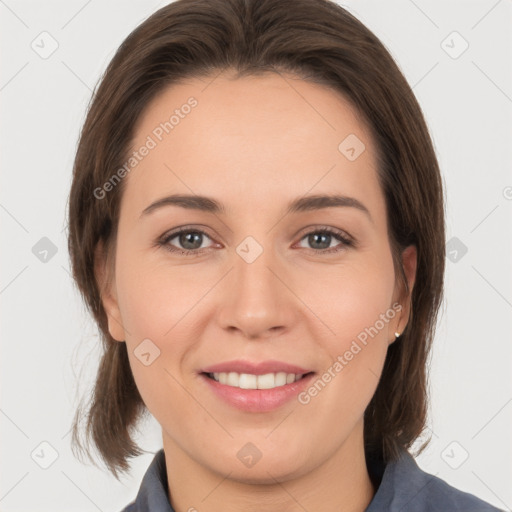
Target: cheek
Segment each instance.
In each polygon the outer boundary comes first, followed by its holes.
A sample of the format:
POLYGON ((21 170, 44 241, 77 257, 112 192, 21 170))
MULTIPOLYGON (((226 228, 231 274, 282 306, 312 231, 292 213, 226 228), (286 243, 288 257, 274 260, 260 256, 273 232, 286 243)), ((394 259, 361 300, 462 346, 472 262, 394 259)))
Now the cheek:
POLYGON ((185 411, 190 405, 190 398, 184 391, 181 383, 180 366, 198 339, 194 306, 205 292, 204 287, 192 285, 178 269, 160 268, 140 260, 139 264, 127 266, 119 271, 119 303, 123 322, 126 332, 126 342, 130 364, 136 385, 146 406, 159 422, 164 422, 173 429, 180 430, 183 419, 177 422, 176 415, 167 413, 174 410, 185 411))
POLYGON ((386 253, 380 253, 380 257, 370 258, 339 268, 334 272, 332 268, 323 276, 316 276, 314 289, 305 301, 330 330, 322 329, 323 335, 317 333, 328 356, 323 381, 334 382, 325 398, 335 401, 343 410, 351 402, 356 401, 361 403, 369 401, 377 385, 392 334, 390 328, 394 318, 400 314, 400 307, 393 307, 394 275, 391 255, 386 259, 386 253), (326 397, 331 393, 346 397, 339 402, 334 395, 326 397))
MULTIPOLYGON (((392 304, 394 285, 394 273, 391 258, 386 263, 384 258, 361 258, 336 267, 327 268, 321 271, 316 272, 314 279, 309 276, 304 276, 304 280, 300 287, 301 296, 311 309, 328 329, 330 336, 326 336, 330 346, 335 351, 344 348, 348 342, 376 324, 379 332, 386 338, 388 323, 380 320, 386 313, 394 315, 393 311, 388 311, 392 304)), ((365 338, 363 333, 360 338, 365 338)))
POLYGON ((134 259, 128 264, 119 268, 118 283, 119 305, 123 322, 128 332, 127 336, 132 343, 136 343, 141 337, 153 339, 157 343, 170 338, 176 339, 175 333, 181 329, 183 324, 188 322, 190 316, 194 315, 194 308, 211 286, 210 281, 206 275, 202 276, 200 268, 195 272, 185 271, 183 267, 166 264, 164 259, 157 263, 152 262, 150 258, 141 258, 138 262, 134 259))
POLYGON ((195 273, 178 266, 172 267, 168 264, 163 263, 154 264, 147 258, 138 260, 134 257, 130 260, 121 260, 116 274, 119 306, 126 337, 126 343, 133 375, 142 398, 150 410, 157 410, 166 396, 181 397, 183 393, 173 376, 181 380, 180 369, 185 359, 194 353, 195 346, 199 345, 206 315, 202 311, 200 302, 212 287, 212 279, 198 268, 195 273))
POLYGON ((350 302, 340 302, 327 321, 335 328, 336 336, 323 336, 323 348, 327 356, 322 371, 311 384, 299 397, 299 402, 313 415, 324 415, 324 420, 314 424, 319 437, 325 434, 323 430, 326 422, 331 427, 333 436, 347 436, 362 417, 377 387, 387 353, 389 334, 388 322, 396 312, 387 307, 388 303, 384 298, 384 294, 378 297, 373 287, 373 295, 364 294, 362 289, 358 287, 359 292, 351 294, 341 295, 350 302))

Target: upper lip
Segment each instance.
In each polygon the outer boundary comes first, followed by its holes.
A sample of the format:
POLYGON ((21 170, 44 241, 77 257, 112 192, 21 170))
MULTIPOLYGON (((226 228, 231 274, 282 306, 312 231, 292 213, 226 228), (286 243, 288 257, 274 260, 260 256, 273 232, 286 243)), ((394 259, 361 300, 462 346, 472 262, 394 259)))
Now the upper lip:
POLYGON ((205 367, 200 370, 200 372, 207 373, 224 373, 235 372, 241 374, 243 373, 257 375, 262 375, 270 373, 279 373, 279 372, 299 374, 305 374, 313 371, 305 369, 296 365, 291 364, 275 360, 270 360, 258 362, 254 362, 243 360, 232 360, 205 367))

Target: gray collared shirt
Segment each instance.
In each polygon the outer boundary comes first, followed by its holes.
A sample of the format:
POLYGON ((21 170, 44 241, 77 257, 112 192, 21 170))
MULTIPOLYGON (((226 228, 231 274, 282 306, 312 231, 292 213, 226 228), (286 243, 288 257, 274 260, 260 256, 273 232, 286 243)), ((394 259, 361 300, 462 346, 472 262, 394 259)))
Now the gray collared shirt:
MULTIPOLYGON (((376 461, 370 461, 367 466, 371 477, 376 479, 378 487, 377 491, 365 512, 496 512, 501 510, 468 493, 463 492, 449 485, 443 480, 420 469, 415 460, 405 449, 398 460, 385 465, 376 461)), ((121 512, 175 512, 168 499, 168 486, 164 452, 162 448, 156 454, 144 476, 136 500, 124 508, 121 512)))

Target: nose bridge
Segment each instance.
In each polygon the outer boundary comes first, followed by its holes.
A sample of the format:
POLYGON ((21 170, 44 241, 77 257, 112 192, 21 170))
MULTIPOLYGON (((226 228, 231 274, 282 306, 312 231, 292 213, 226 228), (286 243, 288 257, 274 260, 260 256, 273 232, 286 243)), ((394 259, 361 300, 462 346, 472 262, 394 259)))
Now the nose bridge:
POLYGON ((236 247, 233 257, 233 268, 221 314, 221 321, 224 328, 236 328, 244 333, 248 337, 264 336, 268 331, 278 328, 284 329, 290 326, 294 314, 292 301, 288 290, 281 280, 275 275, 280 273, 275 252, 269 247, 264 247, 252 237, 248 237, 236 247))

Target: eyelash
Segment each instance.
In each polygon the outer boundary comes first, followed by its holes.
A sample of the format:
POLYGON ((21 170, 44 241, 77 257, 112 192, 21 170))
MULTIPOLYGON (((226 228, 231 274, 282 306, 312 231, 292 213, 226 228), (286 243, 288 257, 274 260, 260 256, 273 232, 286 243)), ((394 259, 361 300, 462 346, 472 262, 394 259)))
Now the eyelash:
MULTIPOLYGON (((173 253, 189 257, 199 256, 210 248, 197 249, 195 250, 179 249, 174 247, 169 244, 171 240, 184 233, 197 233, 205 236, 211 239, 211 238, 205 231, 194 228, 185 227, 171 233, 164 235, 161 239, 157 240, 156 245, 165 249, 173 253)), ((347 247, 355 247, 356 243, 355 240, 340 231, 333 228, 324 227, 312 230, 306 233, 301 237, 300 241, 312 234, 327 234, 332 236, 336 239, 341 242, 341 246, 328 249, 308 249, 318 254, 327 254, 336 253, 347 247)))

